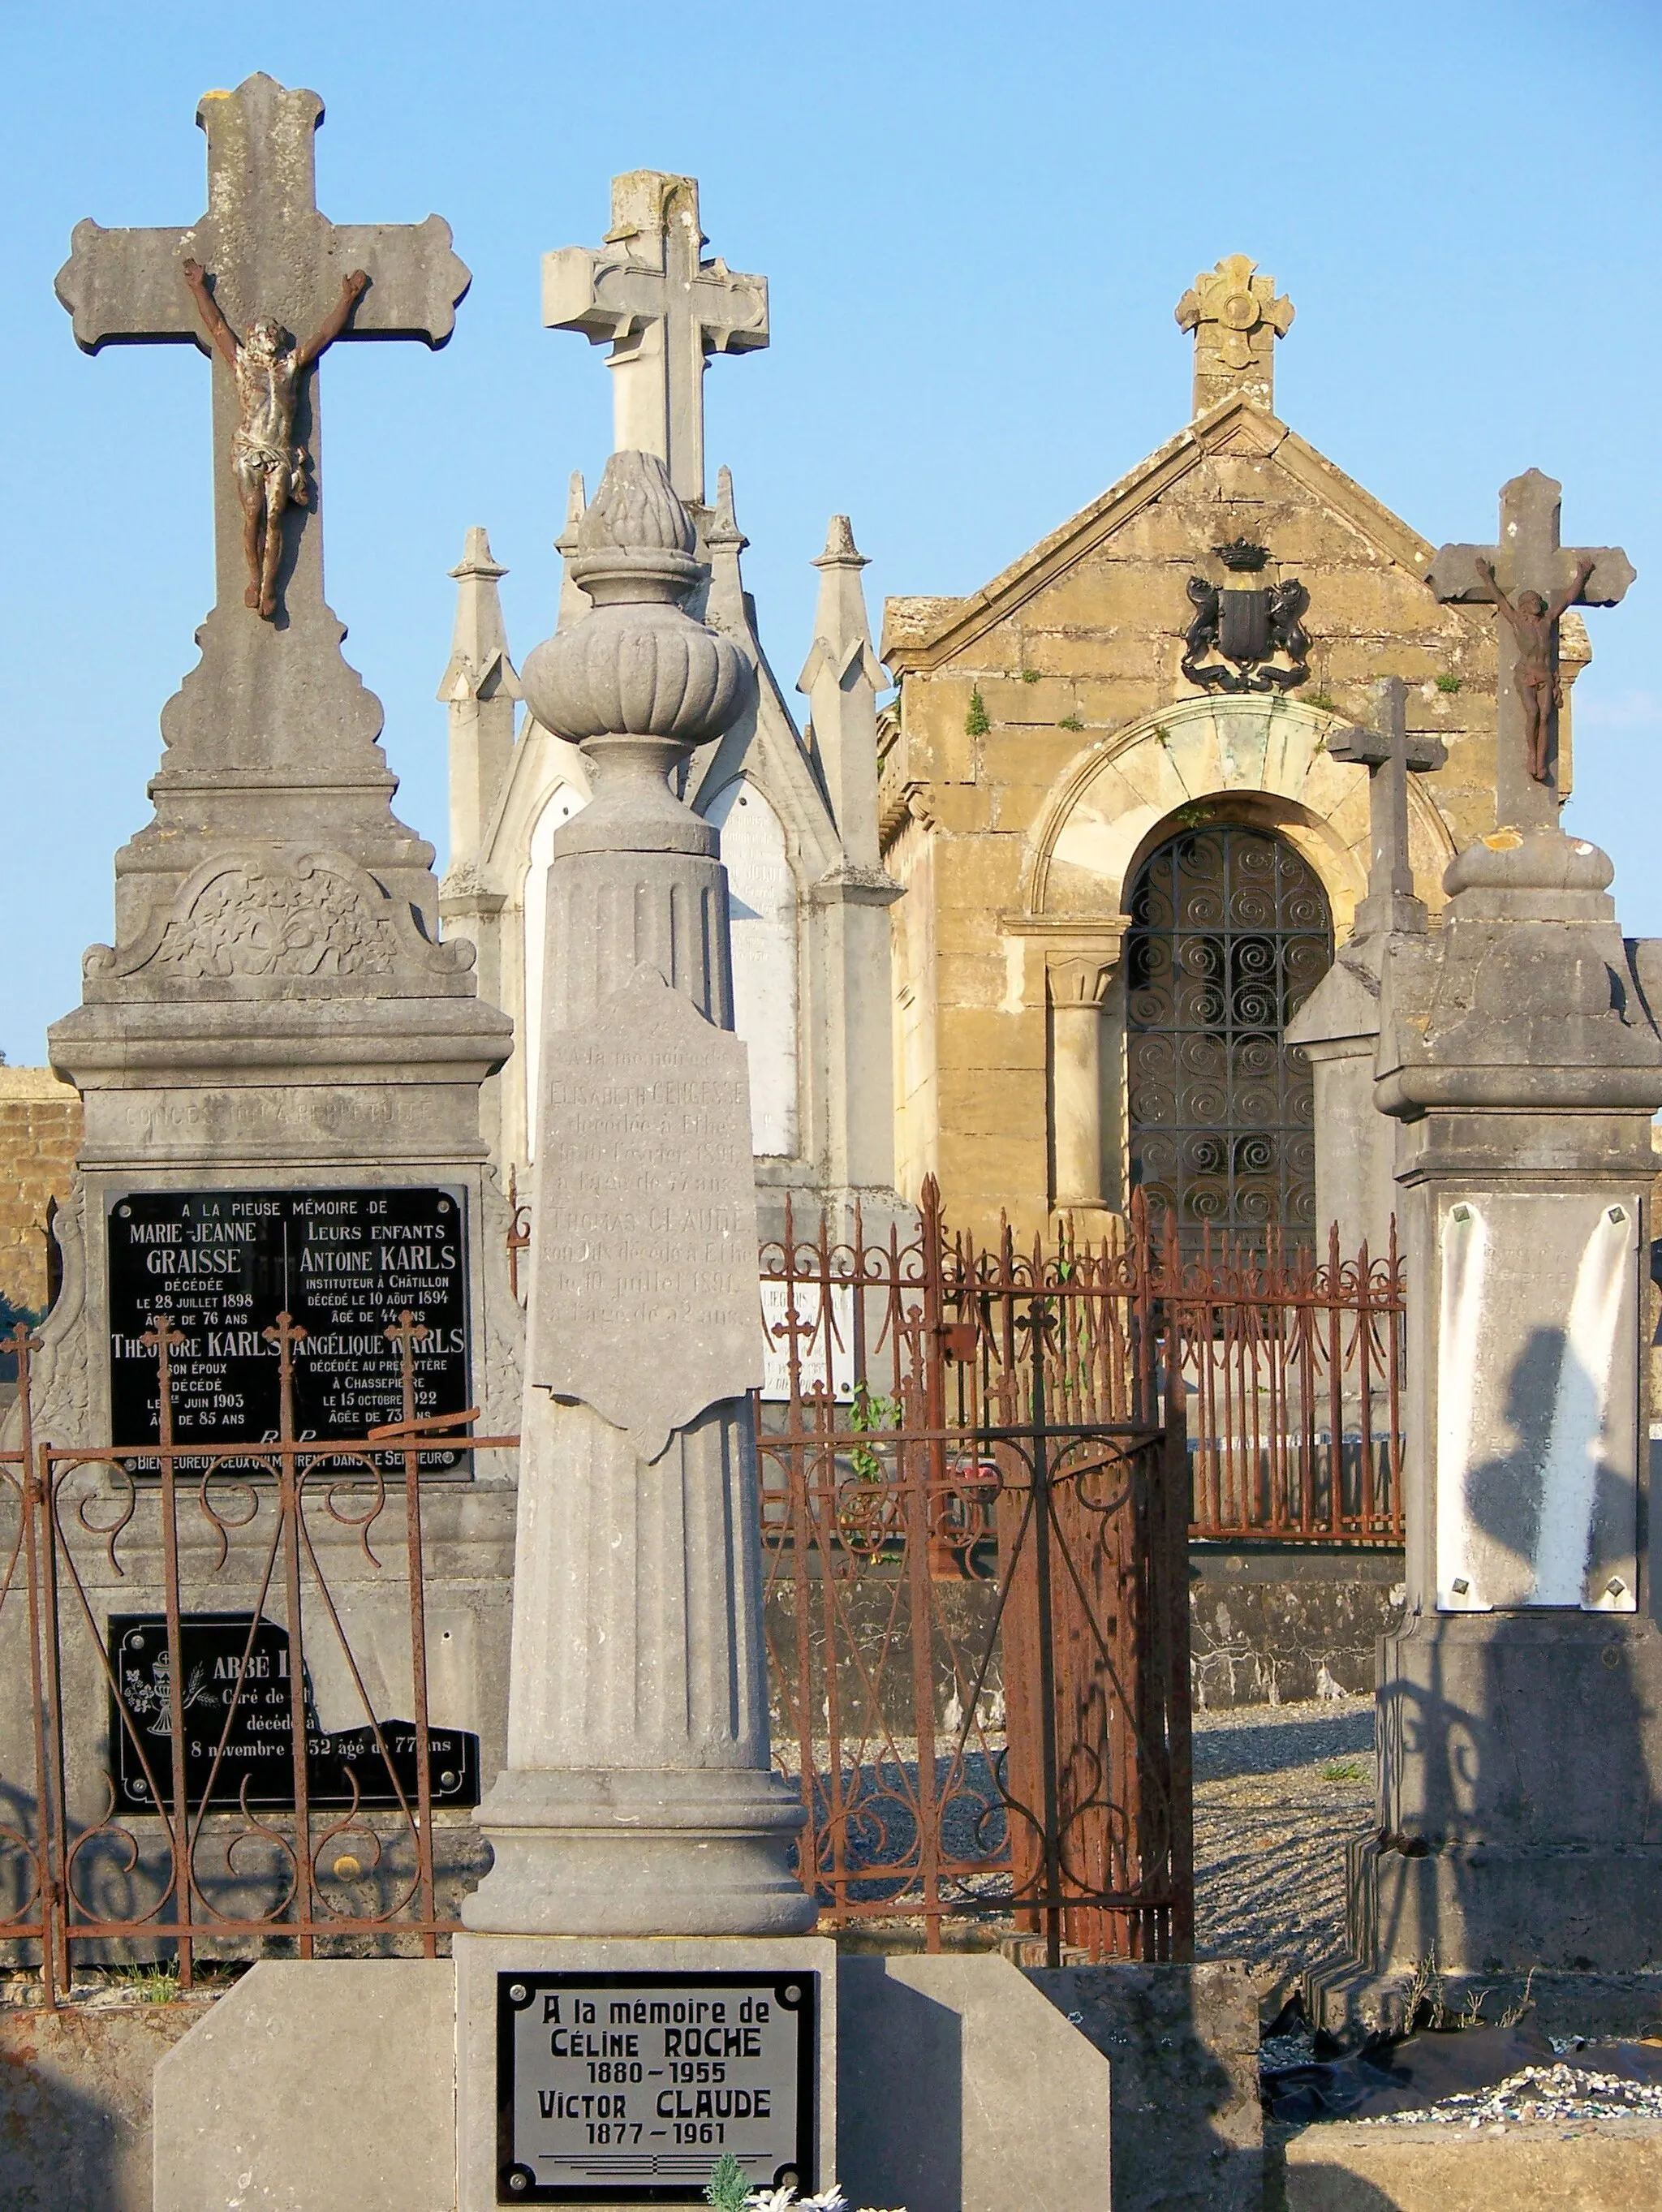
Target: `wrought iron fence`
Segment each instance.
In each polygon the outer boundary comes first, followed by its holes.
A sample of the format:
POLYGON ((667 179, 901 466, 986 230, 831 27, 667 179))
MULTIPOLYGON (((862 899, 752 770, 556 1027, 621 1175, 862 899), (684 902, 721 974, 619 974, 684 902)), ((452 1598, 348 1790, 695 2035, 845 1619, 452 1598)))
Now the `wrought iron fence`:
MULTIPOLYGON (((430 1956, 455 1921, 439 1893, 434 1839, 446 1802, 477 1797, 477 1743, 429 1722, 422 1461, 477 1415, 423 1422, 416 1417, 416 1365, 425 1330, 406 1313, 388 1332, 400 1357, 404 1419, 352 1442, 299 1440, 294 1431, 294 1358, 304 1335, 284 1315, 265 1334, 280 1365, 280 1434, 263 1443, 175 1443, 172 1358, 185 1337, 163 1316, 143 1340, 157 1360, 158 1442, 140 1448, 61 1449, 32 1433, 29 1330, 13 1332, 21 1433, 0 1455, 0 1678, 27 1692, 0 1702, 0 1941, 13 1955, 38 1957, 49 2004, 70 1984, 72 1961, 175 1954, 186 1988, 203 1959, 268 1949, 415 1948, 430 1956), (395 1618, 408 1668, 390 1695, 373 1695, 345 1617, 366 1594, 395 1618), (326 1668, 344 1705, 345 1728, 324 1727, 316 1686, 326 1668), (407 1693, 410 1718, 387 1717, 407 1693)), ((474 1449, 517 1443, 469 1436, 474 1449)))
POLYGON ((1343 1255, 1334 1225, 1323 1262, 1301 1242, 1289 1250, 1277 1236, 1262 1243, 1205 1235, 1198 1254, 1184 1258, 1176 1238, 1160 1235, 1148 1255, 1172 1365, 1184 1384, 1192 1466, 1191 1529, 1196 1537, 1379 1546, 1402 1543, 1402 1404, 1406 1300, 1393 1220, 1385 1255, 1343 1255))
MULTIPOLYGON (((916 1238, 834 1243, 827 1228, 764 1249, 762 1291, 773 1370, 758 1403, 775 1757, 804 1797, 802 1863, 831 1924, 907 1919, 934 1946, 952 1923, 1010 1929, 1095 1955, 1182 1956, 1191 1929, 1186 1548, 1190 1534, 1389 1542, 1400 1530, 1398 1418, 1403 1291, 1394 1248, 1382 1263, 1207 1250, 1186 1261, 1135 1200, 1123 1235, 1103 1247, 982 1245, 948 1229, 931 1182, 916 1238)), ((472 1412, 425 1423, 416 1415, 422 1329, 406 1316, 395 1328, 404 1419, 350 1441, 295 1436, 294 1369, 304 1337, 285 1316, 266 1334, 280 1372, 278 1435, 261 1443, 176 1442, 173 1362, 180 1334, 162 1318, 144 1340, 156 1364, 157 1440, 143 1447, 65 1448, 31 1430, 31 1333, 12 1332, 21 1431, 0 1462, 0 1955, 40 1960, 50 2000, 81 1960, 177 1954, 182 1982, 216 1955, 438 1948, 484 1856, 470 1812, 491 1750, 430 1713, 429 1609, 454 1587, 456 1518, 480 1504, 436 1457, 518 1444, 472 1435, 472 1412)), ((499 1492, 496 1544, 507 1572, 512 1493, 499 1492)))

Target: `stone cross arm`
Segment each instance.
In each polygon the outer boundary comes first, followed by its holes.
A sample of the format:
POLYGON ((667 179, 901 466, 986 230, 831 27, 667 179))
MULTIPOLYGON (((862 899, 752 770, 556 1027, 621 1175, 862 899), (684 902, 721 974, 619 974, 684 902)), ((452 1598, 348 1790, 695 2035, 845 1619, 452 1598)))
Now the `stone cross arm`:
POLYGON ((1552 548, 1549 575, 1513 576, 1507 546, 1450 543, 1440 547, 1426 577, 1439 601, 1468 604, 1494 604, 1495 592, 1478 564, 1491 563, 1503 588, 1537 588, 1549 597, 1552 589, 1568 590, 1581 562, 1591 562, 1592 568, 1571 604, 1608 607, 1620 604, 1637 574, 1622 548, 1552 548))
MULTIPOLYGON (((576 329, 595 343, 622 340, 669 313, 668 289, 675 276, 616 249, 572 246, 550 252, 544 258, 544 321, 547 327, 576 329)), ((719 257, 680 277, 703 351, 739 352, 764 349, 770 342, 767 278, 730 270, 719 257)))
POLYGON ((70 255, 55 280, 57 297, 71 315, 76 343, 90 355, 109 343, 194 343, 206 353, 210 344, 182 270, 186 258, 202 259, 215 279, 216 299, 235 329, 259 314, 276 313, 302 338, 326 316, 346 274, 362 269, 371 281, 342 338, 418 339, 436 349, 454 333, 456 307, 469 288, 469 271, 453 252, 451 228, 441 216, 431 216, 416 225, 332 225, 319 216, 315 251, 304 258, 285 256, 278 298, 268 299, 235 270, 216 266, 216 242, 203 236, 207 222, 187 228, 107 228, 85 219, 72 232, 70 255))

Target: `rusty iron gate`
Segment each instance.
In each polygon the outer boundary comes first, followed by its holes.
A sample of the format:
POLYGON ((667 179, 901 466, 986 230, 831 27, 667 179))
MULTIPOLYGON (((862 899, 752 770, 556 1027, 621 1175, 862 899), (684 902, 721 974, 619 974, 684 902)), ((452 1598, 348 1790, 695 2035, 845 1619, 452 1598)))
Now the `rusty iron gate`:
POLYGON ((808 1820, 801 1848, 831 1925, 920 1919, 931 1948, 950 1920, 1042 1936, 1047 1956, 1188 1956, 1193 1926, 1187 1605, 1188 1474, 1180 1392, 1161 1394, 1154 1277, 1145 1237, 1118 1252, 1019 1251, 1008 1232, 986 1249, 947 1229, 933 1180, 925 1183, 916 1241, 866 1242, 857 1214, 849 1243, 794 1236, 763 1248, 764 1306, 776 1356, 758 1405, 776 1759, 800 1786, 808 1820))

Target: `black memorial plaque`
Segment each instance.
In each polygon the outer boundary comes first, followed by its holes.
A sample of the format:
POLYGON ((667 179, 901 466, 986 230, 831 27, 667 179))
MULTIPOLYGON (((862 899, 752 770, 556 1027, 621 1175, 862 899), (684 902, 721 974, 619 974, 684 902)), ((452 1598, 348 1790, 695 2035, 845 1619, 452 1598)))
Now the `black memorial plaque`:
POLYGON ((497 2203, 702 2203, 713 2166, 726 2154, 736 2159, 753 2189, 793 2187, 804 2197, 815 2190, 818 1976, 810 1971, 746 1972, 500 1972, 497 1978, 497 2203))
MULTIPOLYGON (((295 1792, 289 1638, 283 1626, 245 1612, 184 1615, 180 1623, 186 1801, 189 1808, 295 1809, 295 1792)), ((174 1786, 167 1624, 161 1614, 111 1615, 107 1645, 113 1683, 110 1717, 113 1776, 119 1809, 129 1812, 171 1811, 174 1786)), ((411 1721, 387 1717, 357 1728, 326 1732, 319 1724, 309 1680, 303 1683, 308 1797, 314 1807, 415 1807, 417 1797, 416 1730, 411 1721)), ((429 1733, 429 1778, 433 1805, 476 1807, 479 1802, 478 1737, 469 1731, 431 1728, 429 1733)))
MULTIPOLYGON (((463 1412, 471 1402, 466 1194, 435 1187, 273 1191, 130 1192, 112 1201, 107 1220, 112 1440, 119 1448, 160 1442, 157 1355, 139 1340, 164 1311, 187 1339, 171 1361, 175 1443, 270 1443, 279 1434, 278 1354, 264 1334, 284 1310, 307 1335, 294 1349, 295 1434, 302 1440, 357 1437, 403 1417, 399 1349, 385 1333, 407 1309, 429 1333, 414 1347, 417 1413, 428 1419, 463 1412)), ((423 1468, 452 1468, 466 1459, 465 1449, 447 1445, 423 1451, 423 1468)))

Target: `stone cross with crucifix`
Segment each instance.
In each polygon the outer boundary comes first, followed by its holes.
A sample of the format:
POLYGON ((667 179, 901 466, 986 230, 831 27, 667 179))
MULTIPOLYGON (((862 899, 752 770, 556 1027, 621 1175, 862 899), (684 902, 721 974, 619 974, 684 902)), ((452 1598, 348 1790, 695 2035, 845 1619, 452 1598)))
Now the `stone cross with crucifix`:
POLYGON ((1356 938, 1405 931, 1418 933, 1428 927, 1427 908, 1415 893, 1408 836, 1408 778, 1441 769, 1448 757, 1443 741, 1429 734, 1409 735, 1406 729, 1406 685, 1400 677, 1390 677, 1377 684, 1378 713, 1374 729, 1348 727, 1329 732, 1325 747, 1332 759, 1366 765, 1369 773, 1371 857, 1367 894, 1356 908, 1353 933, 1356 938))
POLYGON ((243 606, 268 621, 277 613, 279 586, 289 617, 323 604, 322 564, 315 513, 320 434, 313 364, 335 339, 417 338, 435 348, 447 342, 470 276, 452 252, 449 226, 435 216, 417 225, 333 225, 315 206, 314 137, 324 109, 315 93, 286 88, 263 74, 202 98, 196 118, 208 137, 208 211, 192 228, 107 230, 88 220, 76 226, 71 256, 57 277, 57 295, 73 316, 76 342, 90 354, 112 343, 191 343, 216 355, 213 398, 218 610, 243 606))
POLYGON ((594 343, 610 343, 614 387, 614 447, 652 453, 666 462, 676 495, 696 506, 704 503, 703 382, 707 355, 763 349, 770 343, 767 279, 730 270, 721 259, 703 260, 697 179, 643 169, 613 179, 612 226, 600 250, 574 246, 549 252, 544 259, 544 321, 548 327, 579 330, 594 343))
POLYGON ((1558 810, 1557 726, 1562 690, 1558 670, 1559 622, 1567 607, 1578 605, 1614 605, 1622 599, 1635 574, 1621 548, 1563 548, 1560 543, 1561 484, 1533 468, 1501 488, 1499 542, 1492 546, 1452 544, 1440 548, 1427 576, 1439 600, 1494 605, 1496 608, 1498 653, 1496 789, 1498 825, 1516 830, 1556 827, 1558 810))

